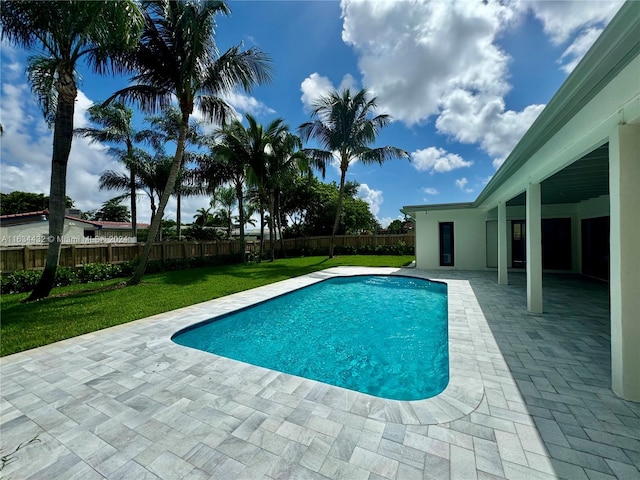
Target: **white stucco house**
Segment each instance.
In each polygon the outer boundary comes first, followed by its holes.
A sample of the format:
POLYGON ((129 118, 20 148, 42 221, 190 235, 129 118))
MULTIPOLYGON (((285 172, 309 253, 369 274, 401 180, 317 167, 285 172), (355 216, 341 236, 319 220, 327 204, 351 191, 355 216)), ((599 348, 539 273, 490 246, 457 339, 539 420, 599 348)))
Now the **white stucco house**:
POLYGON ((474 202, 468 203, 405 206, 401 211, 416 219, 416 266, 422 269, 496 270, 498 284, 507 284, 510 270, 526 270, 528 311, 543 313, 543 271, 567 271, 591 276, 610 282, 612 375, 613 389, 622 398, 640 401, 640 1, 627 1, 525 134, 474 202))

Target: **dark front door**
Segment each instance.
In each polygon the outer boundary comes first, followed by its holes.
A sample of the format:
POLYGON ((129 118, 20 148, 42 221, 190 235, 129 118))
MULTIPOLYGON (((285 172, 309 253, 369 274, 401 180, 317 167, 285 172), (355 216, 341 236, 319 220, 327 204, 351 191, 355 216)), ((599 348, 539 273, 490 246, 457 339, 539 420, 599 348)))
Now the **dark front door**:
POLYGON ((511 223, 512 249, 512 268, 525 268, 526 264, 526 235, 525 220, 513 220, 511 223))
POLYGON ((582 231, 582 274, 609 281, 609 268, 610 260, 609 256, 610 248, 609 242, 610 230, 610 216, 600 217, 587 219, 583 219, 581 223, 582 231))
POLYGON ((544 269, 561 270, 571 270, 572 266, 571 239, 571 218, 556 218, 554 219, 542 219, 542 256, 544 269))

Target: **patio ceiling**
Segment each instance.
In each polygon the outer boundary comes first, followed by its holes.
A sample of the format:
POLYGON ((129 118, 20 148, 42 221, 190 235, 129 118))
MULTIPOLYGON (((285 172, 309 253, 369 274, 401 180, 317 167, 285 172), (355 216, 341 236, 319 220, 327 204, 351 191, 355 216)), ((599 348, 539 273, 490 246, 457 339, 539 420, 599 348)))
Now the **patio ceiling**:
MULTIPOLYGON (((608 143, 591 152, 567 167, 548 178, 541 183, 541 190, 542 204, 557 204, 576 203, 603 195, 607 195, 609 191, 608 143)), ((524 192, 507 202, 507 206, 520 206, 526 204, 526 193, 524 192)))

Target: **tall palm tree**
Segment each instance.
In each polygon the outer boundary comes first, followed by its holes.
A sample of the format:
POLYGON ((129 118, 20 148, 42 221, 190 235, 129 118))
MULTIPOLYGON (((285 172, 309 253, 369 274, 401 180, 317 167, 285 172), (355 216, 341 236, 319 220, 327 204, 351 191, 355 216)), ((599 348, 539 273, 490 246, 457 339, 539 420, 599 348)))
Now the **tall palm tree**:
POLYGON ((217 189, 213 204, 218 203, 223 207, 216 213, 219 217, 224 219, 225 225, 227 229, 227 237, 231 239, 232 233, 233 215, 233 208, 237 203, 237 199, 234 187, 230 186, 228 187, 224 187, 217 189))
POLYGON ((239 120, 235 120, 217 129, 204 140, 210 151, 210 155, 204 157, 201 166, 201 173, 209 183, 231 183, 235 188, 239 212, 241 252, 245 249, 244 226, 246 222, 244 200, 244 191, 250 173, 256 178, 262 179, 266 178, 271 137, 276 135, 283 124, 281 119, 276 120, 265 129, 259 124, 253 116, 246 114, 248 128, 244 126, 239 120))
POLYGON ((76 134, 89 138, 92 142, 96 142, 125 145, 125 152, 120 152, 117 148, 110 151, 121 159, 129 171, 129 192, 132 228, 134 237, 137 236, 137 209, 136 186, 136 175, 134 165, 134 142, 139 141, 141 137, 132 124, 133 110, 118 102, 106 106, 95 104, 88 109, 89 119, 92 123, 99 125, 103 128, 87 127, 75 129, 76 134))
POLYGON ((282 230, 281 197, 283 191, 288 184, 292 183, 297 175, 309 170, 309 165, 308 158, 302 150, 302 141, 299 137, 287 131, 282 131, 279 136, 273 139, 271 144, 272 148, 272 155, 269 156, 269 160, 267 172, 267 180, 269 193, 272 200, 273 210, 272 214, 280 241, 281 255, 286 255, 282 230))
POLYGON ((38 283, 27 300, 36 300, 48 296, 53 286, 58 263, 64 224, 67 166, 73 138, 73 117, 78 88, 76 68, 82 60, 99 74, 109 70, 120 71, 120 66, 115 60, 114 52, 124 50, 136 44, 142 19, 136 1, 56 1, 40 2, 18 1, 3 1, 0 10, 1 37, 23 47, 35 50, 39 53, 30 58, 27 73, 30 83, 48 122, 53 125, 53 147, 51 167, 49 218, 49 245, 45 267, 38 283))
MULTIPOLYGON (((204 191, 195 184, 195 176, 188 166, 195 153, 186 150, 188 144, 197 145, 201 142, 199 138, 201 134, 200 122, 195 119, 191 119, 188 124, 185 142, 185 148, 178 175, 183 181, 177 183, 174 193, 177 202, 176 211, 176 217, 177 239, 181 240, 181 201, 183 196, 189 196, 198 195, 204 191)), ((177 142, 180 129, 181 115, 180 109, 174 106, 170 106, 162 111, 160 115, 148 116, 145 120, 150 123, 151 128, 142 130, 139 135, 156 149, 164 149, 168 142, 177 142)))
POLYGON ((170 105, 175 96, 181 113, 180 125, 171 172, 158 207, 158 214, 151 225, 148 240, 141 255, 138 267, 127 283, 131 285, 139 283, 145 271, 154 236, 160 227, 160 221, 178 175, 182 161, 190 117, 196 105, 209 120, 223 123, 231 113, 230 106, 220 97, 240 87, 248 91, 256 84, 271 80, 270 60, 263 52, 255 47, 242 52, 239 45, 232 47, 220 56, 214 40, 215 14, 230 14, 229 6, 223 1, 188 2, 172 0, 144 1, 144 16, 145 22, 141 39, 135 51, 126 58, 128 65, 136 72, 132 79, 133 85, 117 92, 108 101, 116 98, 137 101, 143 110, 155 112, 170 105))
POLYGON ((233 155, 228 152, 223 152, 221 146, 212 144, 209 136, 209 142, 210 154, 200 156, 198 170, 196 175, 202 183, 201 184, 205 191, 209 191, 214 194, 214 197, 219 194, 218 187, 226 184, 230 184, 234 190, 237 204, 239 209, 239 223, 241 251, 244 251, 245 241, 245 235, 244 228, 245 222, 244 191, 247 174, 248 165, 244 163, 242 158, 233 155))
POLYGON ((213 215, 211 214, 211 210, 213 206, 213 202, 210 202, 209 208, 201 208, 197 210, 195 215, 193 216, 194 220, 194 224, 201 226, 207 226, 211 222, 213 215))
MULTIPOLYGON (((157 214, 157 203, 164 193, 170 173, 173 161, 172 158, 166 155, 162 152, 158 152, 153 156, 144 150, 136 148, 133 153, 133 159, 131 167, 136 173, 136 182, 135 189, 143 191, 148 197, 150 201, 151 217, 152 224, 157 214)), ((102 173, 100 177, 99 184, 100 189, 114 190, 123 192, 122 198, 127 198, 130 194, 130 180, 128 175, 124 173, 111 170, 107 170, 102 173)))
POLYGON ((267 191, 260 186, 257 178, 252 170, 249 170, 247 180, 248 187, 247 196, 247 204, 249 208, 254 213, 258 212, 260 221, 259 228, 260 235, 258 261, 261 262, 263 256, 264 248, 265 215, 266 210, 267 211, 269 202, 267 196, 267 191))
POLYGON ((335 238, 341 217, 346 175, 351 162, 357 160, 367 164, 377 163, 381 165, 386 161, 393 158, 403 158, 410 159, 409 153, 399 148, 390 146, 371 148, 370 144, 374 143, 381 129, 392 120, 388 114, 378 114, 373 116, 377 106, 375 97, 371 99, 366 89, 353 93, 347 88, 339 92, 334 90, 316 100, 311 114, 312 120, 299 126, 298 131, 304 141, 314 138, 322 148, 312 148, 304 150, 324 169, 327 163, 336 156, 340 164, 341 177, 339 187, 339 194, 329 253, 329 257, 334 257, 335 238))
POLYGON ((250 115, 245 115, 248 122, 246 134, 251 154, 248 159, 250 169, 248 179, 250 184, 255 190, 255 197, 260 208, 261 226, 260 258, 262 258, 263 248, 264 216, 265 207, 270 211, 267 219, 270 235, 270 260, 274 260, 274 220, 275 202, 272 189, 270 166, 274 163, 275 145, 278 140, 288 133, 288 127, 282 118, 275 119, 264 128, 250 115))

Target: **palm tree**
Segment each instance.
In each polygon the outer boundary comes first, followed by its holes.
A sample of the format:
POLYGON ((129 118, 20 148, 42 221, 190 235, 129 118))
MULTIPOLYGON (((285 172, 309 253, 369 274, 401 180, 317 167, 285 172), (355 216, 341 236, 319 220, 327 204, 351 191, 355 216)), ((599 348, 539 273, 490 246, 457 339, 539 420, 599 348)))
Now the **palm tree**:
POLYGON ((280 135, 271 141, 273 153, 269 158, 267 175, 268 189, 272 200, 273 210, 272 215, 275 220, 275 225, 280 241, 281 255, 286 255, 282 231, 281 196, 283 191, 287 185, 292 183, 297 175, 309 170, 308 158, 302 150, 302 142, 299 137, 287 131, 282 131, 280 135))
POLYGON ((102 204, 101 208, 94 212, 89 219, 93 220, 115 222, 128 222, 132 219, 128 208, 124 205, 120 204, 125 197, 119 196, 106 201, 102 204))
MULTIPOLYGON (((136 148, 133 153, 133 161, 131 167, 136 173, 136 190, 142 190, 148 197, 150 201, 151 215, 152 224, 157 214, 157 202, 163 195, 172 166, 172 158, 159 151, 154 157, 144 150, 136 148)), ((127 198, 130 194, 130 180, 128 175, 124 173, 111 170, 107 170, 101 174, 99 182, 99 188, 102 189, 114 190, 123 192, 122 198, 127 198)), ((154 235, 151 240, 156 240, 154 235)))
POLYGON ((335 90, 317 99, 314 103, 314 108, 311 113, 312 121, 303 123, 297 130, 305 142, 312 138, 318 141, 321 148, 304 150, 324 170, 327 162, 337 156, 340 163, 341 177, 339 187, 339 194, 329 253, 329 257, 334 257, 335 238, 341 217, 346 174, 351 161, 359 160, 365 164, 377 163, 381 165, 386 161, 393 158, 411 158, 407 152, 399 148, 388 146, 370 149, 369 145, 374 142, 381 129, 391 121, 391 117, 385 113, 370 117, 376 109, 376 98, 370 98, 366 89, 362 89, 354 94, 348 88, 339 92, 335 90))
MULTIPOLYGON (((195 176, 187 167, 195 153, 186 151, 186 144, 198 145, 200 141, 200 122, 192 118, 188 125, 185 142, 185 148, 178 176, 184 181, 178 183, 174 192, 177 201, 176 212, 177 239, 181 240, 181 201, 183 196, 191 196, 200 194, 204 191, 195 184, 195 176)), ((173 106, 164 109, 160 115, 148 116, 145 120, 150 123, 152 128, 143 130, 139 133, 140 138, 145 140, 155 148, 163 150, 167 142, 177 142, 178 136, 180 130, 181 114, 180 110, 173 106)))
POLYGON ((242 158, 233 155, 228 152, 222 152, 222 145, 216 146, 211 143, 212 139, 209 136, 209 142, 210 154, 200 156, 199 161, 200 164, 196 175, 200 180, 205 190, 212 192, 215 196, 221 194, 216 189, 220 186, 229 183, 235 191, 235 195, 239 210, 239 222, 241 251, 244 251, 245 237, 244 227, 245 223, 244 190, 248 166, 244 163, 242 158))
POLYGON ((227 229, 227 237, 230 239, 232 235, 232 227, 233 219, 232 215, 234 206, 237 204, 237 200, 235 188, 230 186, 231 187, 224 187, 217 189, 213 204, 218 203, 223 207, 217 212, 217 217, 224 219, 225 225, 227 229))
POLYGON ((211 222, 212 218, 211 209, 213 205, 213 202, 211 202, 209 208, 201 208, 197 210, 195 215, 193 216, 195 224, 201 226, 207 226, 211 222))
POLYGON ((266 174, 267 159, 270 149, 271 136, 275 134, 282 124, 282 120, 275 121, 265 130, 257 122, 253 116, 247 114, 246 118, 249 124, 246 128, 239 120, 235 120, 217 129, 205 139, 205 143, 209 146, 210 154, 202 159, 201 166, 201 175, 211 184, 230 183, 235 189, 239 212, 241 252, 245 250, 245 241, 244 226, 246 222, 244 200, 245 195, 244 191, 250 173, 255 178, 264 178, 266 174))
POLYGON ((249 183, 255 190, 254 195, 260 208, 261 226, 260 258, 262 258, 263 248, 264 216, 265 208, 269 210, 268 222, 270 235, 270 260, 274 260, 274 217, 275 203, 271 181, 270 166, 274 162, 273 157, 275 152, 274 145, 284 135, 288 133, 288 128, 282 118, 278 118, 269 123, 266 128, 256 122, 255 118, 250 115, 245 115, 249 125, 244 131, 244 143, 247 147, 248 153, 247 161, 250 168, 248 177, 249 183))
POLYGON ((158 208, 158 214, 151 225, 148 240, 141 255, 138 267, 127 283, 131 285, 139 283, 145 270, 154 237, 160 226, 160 220, 175 184, 182 161, 189 121, 196 105, 209 120, 223 123, 231 113, 231 107, 220 97, 238 87, 249 90, 256 84, 271 80, 270 60, 263 52, 255 48, 241 52, 240 46, 232 47, 219 56, 214 39, 215 15, 231 13, 224 1, 187 2, 171 0, 144 1, 145 9, 143 13, 145 22, 141 39, 135 51, 126 58, 128 65, 136 72, 132 79, 133 85, 116 92, 108 101, 118 98, 137 101, 144 111, 155 112, 170 105, 175 96, 181 113, 180 125, 172 168, 158 208))
POLYGON ((117 155, 129 170, 129 192, 132 228, 134 237, 137 236, 137 209, 136 186, 136 175, 134 165, 134 142, 140 141, 140 134, 133 128, 132 123, 133 110, 120 102, 105 106, 96 104, 88 108, 89 120, 93 123, 101 126, 103 128, 79 128, 75 130, 76 134, 90 138, 92 142, 100 142, 120 144, 124 144, 126 149, 123 153, 118 149, 112 149, 111 153, 117 155))
POLYGON ((51 1, 45 2, 3 1, 0 9, 1 37, 25 48, 38 50, 39 54, 30 58, 27 73, 29 80, 47 121, 53 125, 53 147, 51 167, 49 218, 49 236, 52 240, 49 245, 45 267, 38 283, 27 300, 36 300, 48 296, 53 286, 58 263, 64 224, 67 166, 73 138, 73 120, 77 89, 77 66, 82 59, 99 74, 109 70, 120 71, 120 65, 113 54, 136 44, 142 19, 136 1, 51 1))

